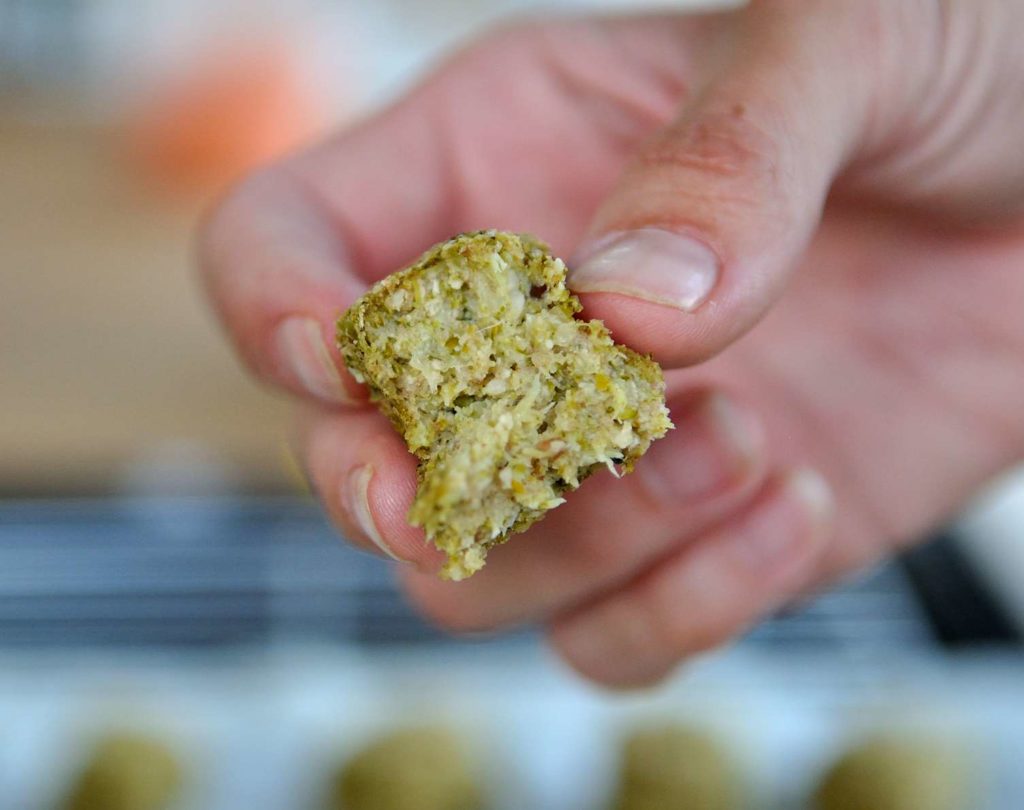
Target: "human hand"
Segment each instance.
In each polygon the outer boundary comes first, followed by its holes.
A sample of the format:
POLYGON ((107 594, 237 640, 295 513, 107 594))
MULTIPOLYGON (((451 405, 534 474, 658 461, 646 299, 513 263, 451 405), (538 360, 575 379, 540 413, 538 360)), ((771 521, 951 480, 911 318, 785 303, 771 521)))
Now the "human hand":
POLYGON ((243 358, 256 374, 307 401, 301 445, 310 478, 330 514, 353 543, 409 562, 400 575, 407 594, 424 613, 450 630, 493 630, 532 620, 547 624, 555 648, 585 676, 613 686, 657 682, 683 657, 721 643, 783 604, 892 552, 950 514, 983 482, 1024 454, 1024 53, 1017 41, 1024 5, 1006 0, 959 3, 954 0, 777 0, 732 13, 523 24, 497 31, 460 53, 398 103, 360 126, 249 178, 222 203, 203 229, 202 264, 210 294, 243 358), (571 280, 589 316, 603 318, 620 342, 654 354, 667 370, 668 399, 676 426, 621 482, 598 473, 541 523, 490 555, 486 569, 464 583, 442 583, 433 574, 441 558, 404 519, 415 489, 415 460, 345 369, 333 344, 334 319, 370 284, 455 232, 492 228, 536 233, 560 255, 576 254, 571 280))

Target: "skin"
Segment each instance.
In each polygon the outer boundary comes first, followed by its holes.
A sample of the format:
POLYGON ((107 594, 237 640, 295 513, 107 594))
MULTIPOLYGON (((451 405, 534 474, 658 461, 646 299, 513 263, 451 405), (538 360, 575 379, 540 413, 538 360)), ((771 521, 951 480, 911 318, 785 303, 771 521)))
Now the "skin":
POLYGON ((985 481, 1024 456, 1024 90, 1024 55, 1015 34, 1024 24, 1024 3, 1007 0, 774 0, 725 14, 525 23, 497 30, 459 53, 399 102, 355 128, 244 180, 208 218, 201 238, 202 275, 241 358, 261 377, 292 392, 303 403, 300 454, 327 510, 353 543, 409 561, 399 575, 409 597, 425 615, 452 631, 494 630, 529 621, 544 622, 556 650, 585 677, 618 688, 655 683, 687 656, 725 642, 768 613, 898 550, 956 511, 985 481), (603 235, 652 226, 697 238, 717 255, 720 275, 707 300, 691 312, 607 291, 582 294, 586 315, 603 318, 619 341, 655 355, 665 368, 675 430, 622 481, 598 475, 543 522, 490 556, 486 570, 462 584, 434 578, 440 557, 404 519, 415 489, 414 461, 385 420, 369 407, 332 346, 333 320, 371 283, 453 233, 489 227, 537 233, 561 255, 587 256, 603 235), (292 317, 308 318, 325 344, 297 364, 275 330, 292 317), (311 368, 310 357, 325 358, 331 369, 311 368))

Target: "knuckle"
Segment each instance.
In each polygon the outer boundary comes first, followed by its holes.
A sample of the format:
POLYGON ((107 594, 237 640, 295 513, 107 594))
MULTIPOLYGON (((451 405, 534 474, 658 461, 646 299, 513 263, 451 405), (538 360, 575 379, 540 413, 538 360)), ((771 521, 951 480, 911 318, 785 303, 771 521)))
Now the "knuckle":
POLYGON ((774 136, 750 119, 743 105, 738 103, 723 112, 705 112, 698 118, 669 128, 639 154, 638 163, 640 170, 647 170, 695 173, 724 181, 742 181, 745 186, 753 179, 763 183, 774 179, 777 174, 777 156, 779 152, 774 136))
POLYGON ((714 247, 726 253, 745 223, 764 237, 788 231, 800 213, 799 186, 791 169, 779 164, 786 159, 775 135, 751 120, 740 103, 731 108, 701 113, 696 119, 679 122, 656 135, 628 164, 619 194, 602 212, 606 227, 622 229, 657 223, 688 227, 702 234, 714 247), (763 216, 769 206, 774 216, 763 216))

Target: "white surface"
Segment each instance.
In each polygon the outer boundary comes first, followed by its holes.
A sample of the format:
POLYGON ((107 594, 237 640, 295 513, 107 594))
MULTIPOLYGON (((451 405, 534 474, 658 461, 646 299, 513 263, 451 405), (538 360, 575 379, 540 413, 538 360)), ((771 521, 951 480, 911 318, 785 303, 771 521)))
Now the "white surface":
POLYGON ((586 810, 603 807, 614 777, 617 743, 624 731, 639 723, 683 721, 710 729, 733 752, 756 800, 749 810, 798 809, 820 770, 860 732, 896 726, 950 738, 984 763, 990 798, 970 810, 1020 810, 1024 785, 1024 662, 983 660, 894 662, 883 668, 788 655, 784 658, 738 652, 704 662, 662 691, 614 698, 581 685, 534 649, 502 648, 485 658, 471 648, 415 651, 370 657, 311 650, 284 650, 271 661, 175 656, 82 660, 63 655, 0 660, 0 791, 5 807, 41 810, 58 795, 75 766, 80 744, 111 725, 149 729, 180 746, 193 779, 186 810, 313 810, 330 769, 372 737, 390 727, 439 720, 459 727, 473 744, 494 796, 493 810, 586 810))

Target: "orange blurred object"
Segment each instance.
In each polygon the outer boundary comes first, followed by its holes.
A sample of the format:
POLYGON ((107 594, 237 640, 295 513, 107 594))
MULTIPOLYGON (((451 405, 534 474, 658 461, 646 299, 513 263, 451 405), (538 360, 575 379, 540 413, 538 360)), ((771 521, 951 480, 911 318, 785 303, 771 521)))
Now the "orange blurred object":
POLYGON ((129 155, 145 175, 168 191, 207 194, 215 192, 246 171, 283 153, 311 137, 324 122, 323 105, 318 102, 293 50, 276 43, 228 48, 203 56, 163 86, 152 91, 127 122, 126 138, 129 155))

